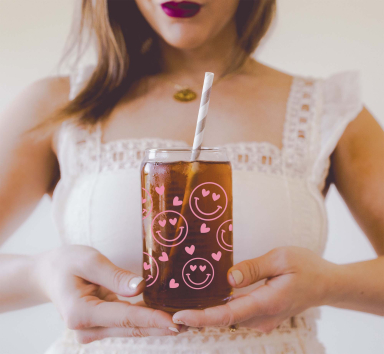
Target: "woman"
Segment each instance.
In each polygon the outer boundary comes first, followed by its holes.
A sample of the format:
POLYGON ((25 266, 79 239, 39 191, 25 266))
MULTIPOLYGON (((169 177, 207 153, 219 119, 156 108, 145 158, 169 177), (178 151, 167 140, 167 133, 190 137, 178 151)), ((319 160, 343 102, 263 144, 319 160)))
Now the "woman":
POLYGON ((342 73, 325 80, 293 77, 256 62, 250 56, 269 27, 274 11, 275 1, 201 0, 189 2, 82 0, 82 30, 91 29, 98 46, 98 66, 76 70, 70 78, 49 78, 33 84, 4 113, 0 129, 0 206, 1 241, 5 240, 31 211, 46 192, 53 198, 53 215, 64 244, 61 248, 33 257, 0 255, 0 304, 2 312, 50 301, 54 303, 69 329, 47 352, 54 353, 324 353, 315 336, 316 306, 327 305, 384 315, 384 257, 383 176, 384 133, 360 100, 358 78, 355 73, 342 73), (234 223, 236 227, 234 238, 234 265, 228 273, 228 280, 235 289, 235 297, 228 304, 200 311, 186 310, 173 315, 146 307, 138 296, 146 286, 141 274, 142 256, 140 207, 135 202, 139 187, 139 165, 146 147, 191 145, 199 102, 197 97, 205 70, 216 73, 205 137, 205 146, 221 145, 227 148, 233 167, 234 223), (336 265, 321 259, 326 237, 325 196, 331 183, 335 184, 378 253, 378 259, 349 265, 336 265), (130 297, 130 303, 117 296, 130 297))

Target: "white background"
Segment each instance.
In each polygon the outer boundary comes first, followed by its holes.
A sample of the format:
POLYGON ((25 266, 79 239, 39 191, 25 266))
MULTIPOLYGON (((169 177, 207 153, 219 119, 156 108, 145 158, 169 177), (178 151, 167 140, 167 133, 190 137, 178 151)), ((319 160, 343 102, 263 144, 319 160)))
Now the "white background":
MULTIPOLYGON (((325 77, 333 73, 351 69, 360 71, 362 76, 364 103, 384 126, 384 65, 384 2, 380 0, 279 0, 278 5, 278 18, 270 34, 256 55, 261 61, 287 72, 295 74, 325 77)), ((37 0, 30 1, 12 0, 0 0, 0 111, 26 85, 42 77, 54 75, 70 25, 74 0, 67 1, 37 0)), ((330 308, 322 308, 322 318, 319 322, 319 335, 329 354, 384 354, 384 319, 377 316, 330 308)), ((63 330, 63 325, 53 306, 49 304, 34 308, 0 315, 0 354, 41 354, 63 330)), ((354 221, 336 191, 332 189, 327 199, 327 203, 330 222, 330 233, 325 256, 329 260, 339 263, 343 263, 375 258, 375 253, 354 221)), ((49 199, 45 197, 29 219, 2 248, 0 252, 17 253, 36 253, 58 246, 60 242, 49 215, 50 209, 49 199)))

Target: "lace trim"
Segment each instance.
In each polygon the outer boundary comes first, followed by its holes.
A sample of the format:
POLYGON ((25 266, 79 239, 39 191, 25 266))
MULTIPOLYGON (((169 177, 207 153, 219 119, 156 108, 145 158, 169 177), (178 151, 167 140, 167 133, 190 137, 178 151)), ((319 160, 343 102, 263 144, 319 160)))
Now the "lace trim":
POLYGON ((145 139, 140 139, 120 140, 101 145, 101 168, 100 172, 114 171, 140 167, 141 162, 144 157, 144 151, 148 148, 168 148, 185 147, 189 145, 182 141, 177 141, 155 138, 157 139, 149 138, 145 139))
MULTIPOLYGON (((258 171, 260 172, 302 178, 306 175, 308 168, 307 158, 311 131, 311 124, 315 111, 315 92, 316 82, 312 80, 294 77, 287 106, 283 137, 283 150, 268 142, 245 142, 222 145, 226 148, 234 170, 258 171)), ((187 146, 187 142, 155 138, 139 139, 125 139, 101 143, 101 125, 98 123, 96 130, 92 132, 72 124, 67 124, 68 133, 74 143, 76 158, 70 167, 72 175, 83 173, 111 172, 133 168, 139 168, 146 148, 157 147, 171 148, 187 146)))
POLYGON ((317 82, 311 79, 294 78, 295 82, 292 87, 287 107, 287 114, 286 125, 284 130, 283 145, 283 166, 285 174, 292 177, 304 177, 308 169, 308 155, 311 136, 311 124, 315 116, 315 106, 317 82))
POLYGON ((245 142, 243 143, 237 143, 224 145, 227 151, 228 158, 231 162, 233 170, 241 170, 252 171, 256 170, 260 172, 276 174, 282 174, 282 169, 281 150, 274 145, 266 142, 245 142))
POLYGON ((113 141, 109 143, 101 143, 101 132, 99 126, 92 132, 68 122, 63 122, 67 125, 63 129, 68 131, 65 133, 72 137, 74 144, 75 154, 76 158, 70 159, 68 169, 72 175, 97 173, 102 172, 123 170, 129 168, 138 168, 143 158, 145 149, 162 147, 167 148, 186 147, 187 143, 180 141, 155 138, 141 139, 130 139, 113 141))
POLYGON ((250 328, 239 328, 236 332, 230 333, 228 328, 206 327, 201 330, 190 330, 177 336, 151 337, 108 338, 86 345, 78 344, 75 339, 74 332, 67 330, 62 338, 56 342, 46 354, 57 354, 61 353, 72 354, 77 353, 88 354, 101 353, 148 354, 157 353, 178 354, 182 353, 191 354, 258 354, 262 353, 275 354, 323 354, 324 350, 316 338, 316 323, 313 315, 299 315, 284 321, 278 328, 267 334, 262 333, 250 328))

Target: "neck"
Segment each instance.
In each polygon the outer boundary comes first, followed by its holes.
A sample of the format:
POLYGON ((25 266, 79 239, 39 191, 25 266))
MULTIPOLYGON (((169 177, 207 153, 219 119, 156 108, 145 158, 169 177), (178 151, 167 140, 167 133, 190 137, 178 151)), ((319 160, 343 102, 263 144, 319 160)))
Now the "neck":
POLYGON ((192 49, 181 49, 173 47, 161 40, 160 45, 162 59, 161 64, 162 73, 168 76, 176 77, 186 83, 194 83, 201 82, 205 72, 213 72, 217 78, 227 73, 231 65, 236 54, 239 55, 239 49, 236 30, 234 22, 230 22, 216 37, 199 47, 192 49))

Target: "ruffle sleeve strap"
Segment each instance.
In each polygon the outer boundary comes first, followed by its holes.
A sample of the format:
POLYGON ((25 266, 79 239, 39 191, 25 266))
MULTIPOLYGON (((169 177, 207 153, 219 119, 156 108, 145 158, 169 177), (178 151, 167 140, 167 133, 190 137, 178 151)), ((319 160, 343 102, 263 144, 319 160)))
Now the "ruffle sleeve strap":
POLYGON ((323 189, 330 165, 330 157, 349 123, 357 117, 363 107, 361 92, 360 74, 357 72, 342 72, 332 76, 322 81, 322 87, 320 109, 319 134, 319 139, 317 153, 315 157, 312 172, 312 179, 321 190, 323 189))
POLYGON ((80 67, 72 71, 70 75, 70 89, 69 100, 73 100, 80 92, 85 86, 88 81, 91 77, 94 71, 95 67, 95 66, 91 65, 87 65, 89 66, 80 67))

